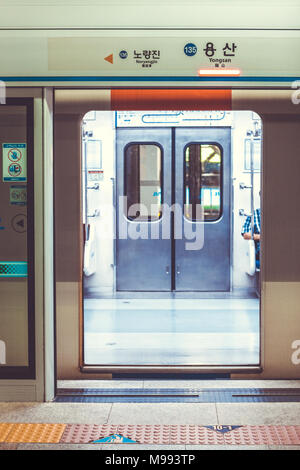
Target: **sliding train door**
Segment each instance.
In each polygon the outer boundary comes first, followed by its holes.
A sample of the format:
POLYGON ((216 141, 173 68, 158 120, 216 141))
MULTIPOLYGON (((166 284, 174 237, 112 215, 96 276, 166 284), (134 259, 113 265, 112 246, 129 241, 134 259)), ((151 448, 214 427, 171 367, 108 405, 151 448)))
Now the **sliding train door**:
POLYGON ((116 258, 117 264, 116 277, 117 291, 171 291, 171 252, 170 215, 164 209, 163 205, 171 207, 171 189, 172 159, 171 130, 154 128, 148 129, 117 129, 117 229, 116 258))
POLYGON ((117 291, 230 291, 230 229, 231 225, 230 202, 231 180, 230 128, 202 128, 141 128, 129 129, 123 128, 117 130, 117 261, 117 291))
POLYGON ((231 157, 230 144, 231 132, 230 128, 209 128, 175 128, 176 188, 176 204, 183 209, 181 213, 175 217, 175 231, 181 232, 182 236, 175 239, 175 289, 181 291, 230 291, 230 248, 231 206, 230 202, 231 182, 231 157))

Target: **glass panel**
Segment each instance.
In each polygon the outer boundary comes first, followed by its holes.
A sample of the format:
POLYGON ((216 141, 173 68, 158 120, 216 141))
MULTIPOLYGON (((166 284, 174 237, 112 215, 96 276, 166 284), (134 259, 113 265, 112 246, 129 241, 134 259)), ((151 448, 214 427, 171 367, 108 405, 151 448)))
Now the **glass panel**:
POLYGON ((159 219, 162 214, 162 181, 161 177, 162 159, 162 153, 161 149, 158 145, 150 144, 129 144, 125 150, 125 196, 127 196, 127 215, 128 219, 137 221, 154 221, 159 219))
MULTIPOLYGON (((256 171, 260 171, 261 151, 261 139, 254 139, 253 142, 253 170, 256 171)), ((244 170, 247 171, 251 171, 251 143, 250 139, 246 139, 245 142, 245 151, 244 166, 244 170)))
POLYGON ((2 160, 1 166, 0 189, 1 210, 0 219, 0 296, 1 300, 0 309, 0 378, 30 378, 27 367, 32 365, 32 353, 31 346, 34 329, 31 324, 34 312, 33 304, 28 310, 29 298, 31 303, 32 282, 34 282, 32 257, 32 242, 29 250, 29 240, 33 240, 32 233, 33 229, 32 184, 33 169, 27 164, 32 154, 32 129, 31 116, 29 124, 29 107, 25 105, 7 105, 0 106, 0 148, 2 160), (24 368, 28 373, 24 375, 24 368), (30 207, 28 211, 27 202, 30 207))
POLYGON ((201 204, 204 209, 204 221, 214 221, 221 217, 221 183, 222 157, 221 148, 216 144, 205 144, 195 143, 187 146, 185 150, 184 191, 185 217, 193 221, 203 220, 197 217, 197 205, 201 204))
POLYGON ((87 166, 88 169, 102 169, 102 144, 101 140, 92 140, 88 139, 86 142, 86 146, 87 166))

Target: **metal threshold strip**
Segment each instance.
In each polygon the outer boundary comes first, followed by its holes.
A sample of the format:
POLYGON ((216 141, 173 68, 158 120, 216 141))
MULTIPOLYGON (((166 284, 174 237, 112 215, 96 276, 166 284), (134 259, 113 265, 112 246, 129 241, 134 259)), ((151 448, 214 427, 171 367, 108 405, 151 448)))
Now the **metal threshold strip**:
POLYGON ((120 389, 73 389, 58 389, 56 397, 54 401, 59 402, 90 402, 98 403, 105 402, 180 402, 215 403, 254 402, 300 402, 300 388, 286 389, 257 389, 259 388, 241 389, 226 388, 202 389, 189 388, 181 389, 120 389))
POLYGON ((137 376, 140 374, 149 374, 154 373, 165 374, 169 373, 174 374, 233 374, 241 373, 246 374, 256 374, 262 372, 261 366, 257 365, 243 365, 235 366, 231 365, 217 366, 204 366, 200 365, 190 366, 186 365, 182 366, 177 365, 173 366, 160 366, 156 365, 142 366, 133 365, 133 366, 120 365, 116 366, 92 365, 84 365, 80 367, 80 372, 87 374, 109 373, 110 374, 134 374, 137 376))
POLYGON ((153 397, 157 398, 158 397, 164 398, 173 397, 181 398, 186 397, 199 397, 199 392, 192 392, 188 389, 145 389, 79 389, 59 389, 56 396, 71 396, 94 397, 121 397, 123 398, 128 397, 138 398, 153 397))

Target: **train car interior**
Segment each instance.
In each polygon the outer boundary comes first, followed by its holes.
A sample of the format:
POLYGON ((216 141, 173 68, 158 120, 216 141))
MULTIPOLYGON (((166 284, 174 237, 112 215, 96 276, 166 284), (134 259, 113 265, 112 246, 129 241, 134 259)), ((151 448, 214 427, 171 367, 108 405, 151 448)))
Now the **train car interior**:
POLYGON ((258 366, 260 361, 260 265, 257 242, 245 239, 244 232, 261 231, 254 215, 260 208, 262 123, 258 114, 250 111, 100 111, 94 110, 84 115, 82 122, 82 174, 83 274, 82 330, 83 366, 101 370, 101 366, 161 366, 258 366))

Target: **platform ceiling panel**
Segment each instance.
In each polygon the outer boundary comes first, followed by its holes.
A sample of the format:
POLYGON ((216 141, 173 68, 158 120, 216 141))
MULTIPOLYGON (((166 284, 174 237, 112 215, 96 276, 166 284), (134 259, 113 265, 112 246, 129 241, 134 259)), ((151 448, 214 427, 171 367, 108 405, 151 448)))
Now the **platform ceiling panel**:
POLYGON ((277 0, 242 0, 215 0, 211 1, 205 0, 188 0, 184 2, 177 0, 154 0, 150 1, 142 0, 121 1, 95 0, 66 0, 62 2, 58 0, 2 0, 0 8, 0 27, 19 28, 140 28, 210 28, 214 29, 227 28, 275 28, 292 29, 299 28, 300 6, 298 0, 288 0, 284 2, 277 0))

